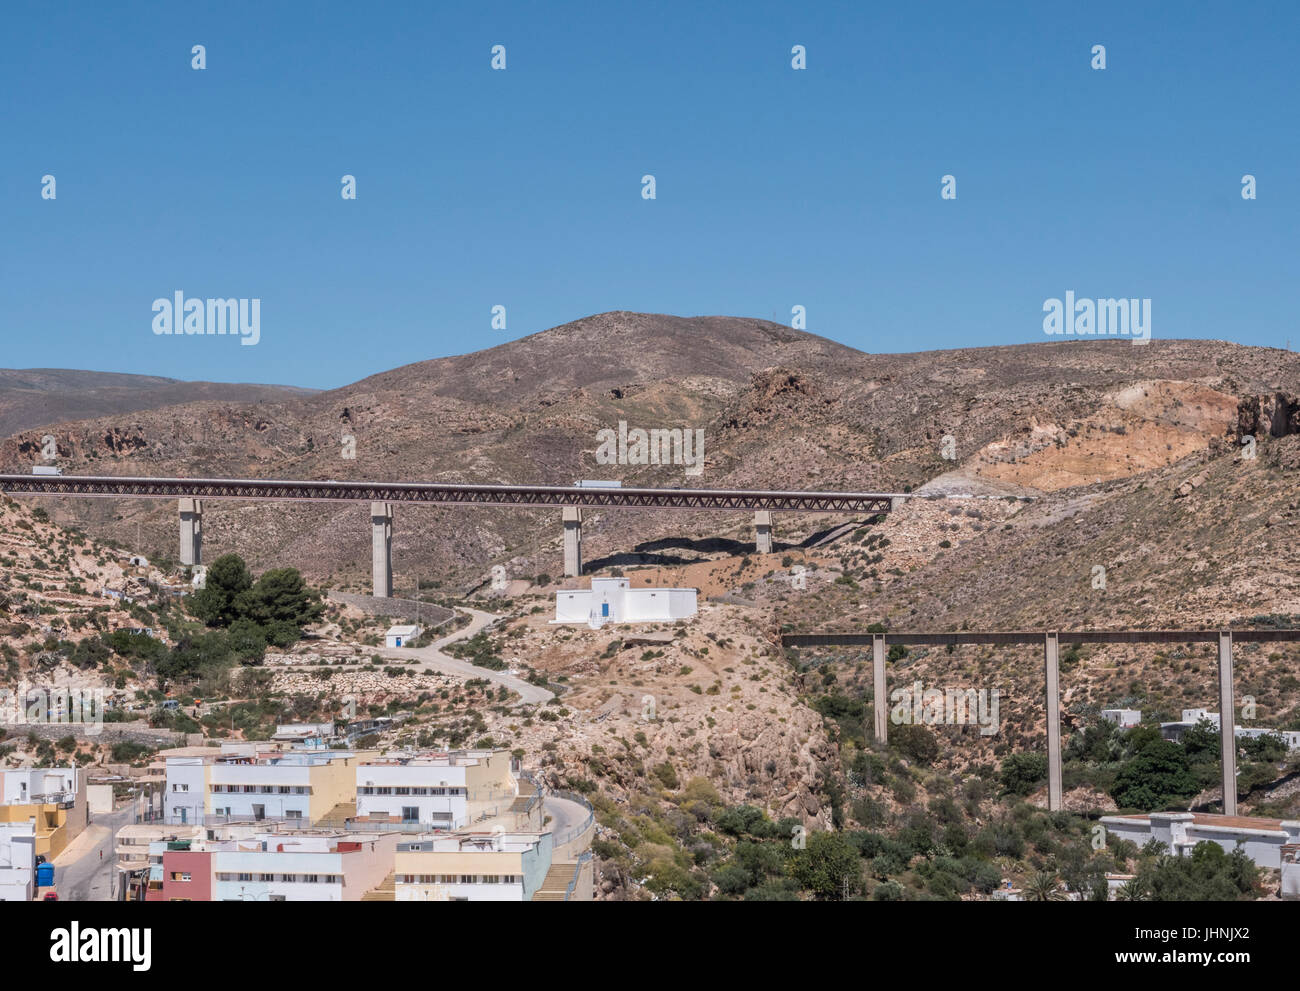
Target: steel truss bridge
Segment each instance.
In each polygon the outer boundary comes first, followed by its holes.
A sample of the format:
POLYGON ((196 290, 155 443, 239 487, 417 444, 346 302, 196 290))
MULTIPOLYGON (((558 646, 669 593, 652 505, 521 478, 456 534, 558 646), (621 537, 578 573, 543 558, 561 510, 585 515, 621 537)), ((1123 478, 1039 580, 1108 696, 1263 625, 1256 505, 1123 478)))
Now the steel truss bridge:
POLYGON ((907 494, 717 489, 690 489, 525 485, 491 485, 315 480, 164 478, 99 476, 0 474, 0 490, 10 495, 36 495, 72 497, 317 502, 422 503, 432 505, 473 505, 523 507, 625 508, 736 511, 744 510, 819 513, 889 513, 894 499, 913 498, 907 494))

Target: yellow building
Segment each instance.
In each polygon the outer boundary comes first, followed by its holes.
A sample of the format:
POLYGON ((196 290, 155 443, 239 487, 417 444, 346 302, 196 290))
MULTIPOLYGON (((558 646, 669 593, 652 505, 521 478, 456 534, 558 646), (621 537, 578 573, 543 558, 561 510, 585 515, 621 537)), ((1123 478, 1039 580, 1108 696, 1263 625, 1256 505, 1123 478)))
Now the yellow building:
POLYGON ((62 768, 29 768, 0 771, 0 822, 33 822, 35 835, 35 853, 53 861, 85 828, 88 821, 85 775, 80 767, 62 768))

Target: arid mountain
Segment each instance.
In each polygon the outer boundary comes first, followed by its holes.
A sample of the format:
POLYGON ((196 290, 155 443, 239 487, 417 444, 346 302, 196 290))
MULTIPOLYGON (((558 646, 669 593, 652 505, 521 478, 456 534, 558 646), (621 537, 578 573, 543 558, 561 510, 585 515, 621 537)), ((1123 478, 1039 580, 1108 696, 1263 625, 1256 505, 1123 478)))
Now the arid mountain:
MULTIPOLYGON (((1041 648, 914 648, 891 656, 889 689, 916 685, 997 690, 1002 700, 996 733, 947 724, 916 734, 892 728, 889 748, 869 741, 875 699, 867 653, 853 648, 783 650, 779 631, 1007 629, 1066 630, 1061 662, 1062 723, 1067 735, 1066 808, 1093 814, 1116 809, 1112 785, 1126 753, 1084 754, 1102 707, 1137 707, 1152 724, 1216 702, 1212 647, 1072 646, 1070 629, 1300 624, 1300 356, 1212 341, 1096 341, 898 355, 865 354, 763 321, 607 313, 480 353, 405 366, 331 392, 259 402, 204 401, 54 426, 64 472, 568 483, 591 477, 662 486, 878 490, 911 494, 881 518, 777 514, 775 553, 755 554, 750 515, 589 511, 583 529, 588 573, 623 571, 633 584, 699 588, 699 615, 671 625, 591 629, 550 624, 556 583, 524 580, 560 572, 559 513, 398 506, 394 550, 398 595, 422 581, 431 600, 492 610, 503 622, 480 638, 479 654, 548 685, 558 698, 528 715, 503 705, 477 714, 472 733, 523 750, 549 785, 588 792, 597 805, 604 897, 635 897, 648 878, 680 894, 700 882, 698 823, 706 806, 750 804, 809 826, 911 831, 940 812, 960 844, 990 842, 990 861, 1021 797, 1045 805, 1041 781, 1004 796, 1000 781, 1010 755, 1044 749, 1041 648), (598 464, 597 431, 628 427, 703 429, 706 467, 598 464), (481 583, 494 563, 507 566, 509 591, 497 596, 481 583)), ((15 613, 11 671, 57 661, 36 621, 52 603, 71 614, 138 549, 165 573, 177 539, 174 503, 41 500, 53 523, 22 497, 0 514, 11 548, 0 562, 15 613)), ((371 540, 365 506, 221 504, 206 508, 204 558, 234 549, 254 566, 295 565, 320 582, 367 587, 371 540)), ((1300 728, 1300 647, 1243 644, 1237 653, 1236 689, 1257 727, 1300 728)), ((1242 759, 1242 810, 1288 819, 1300 811, 1299 759, 1242 759)), ((982 888, 1029 877, 1043 861, 1009 843, 982 888)), ((0 445, 0 467, 25 471, 40 457, 35 429, 0 445)), ((873 860, 874 881, 942 893, 908 869, 873 860)), ((1203 811, 1220 800, 1213 767, 1198 765, 1197 792, 1180 800, 1203 811)), ((445 739, 444 716, 435 705, 407 735, 445 739)), ((377 632, 339 621, 327 634, 350 637, 359 651, 377 632)), ((427 686, 383 672, 383 681, 417 702, 427 686)), ((315 675, 291 670, 296 682, 284 691, 309 695, 315 675)), ((1131 871, 1133 858, 1106 852, 1105 870, 1131 871)), ((1069 842, 1093 850, 1081 825, 1069 842)))
MULTIPOLYGON (((594 316, 482 352, 404 366, 334 391, 261 402, 205 401, 59 424, 55 429, 64 472, 568 483, 580 478, 618 478, 629 484, 883 490, 927 489, 1044 496, 1033 510, 1048 517, 1078 491, 1176 471, 1181 463, 1225 456, 1237 432, 1241 404, 1300 392, 1300 356, 1212 341, 1070 342, 900 355, 870 355, 767 321, 717 317, 685 318, 617 312, 594 316), (700 476, 687 476, 682 466, 599 465, 597 431, 630 427, 703 429, 706 467, 700 476), (344 456, 347 436, 355 437, 355 459, 344 456)), ((471 584, 496 562, 521 576, 559 571, 559 529, 554 513, 400 507, 394 553, 399 585, 435 574, 471 584)), ((205 522, 207 554, 236 549, 258 564, 293 563, 314 577, 364 582, 370 554, 364 507, 254 505, 211 506, 205 522)), ((707 557, 724 541, 751 540, 748 517, 637 512, 588 514, 584 535, 586 558, 597 565, 681 564, 707 557)), ((169 552, 176 540, 172 506, 85 501, 50 507, 55 517, 131 543, 139 532, 145 550, 169 552)), ((25 471, 39 456, 39 434, 27 430, 0 445, 0 466, 25 471)), ((778 517, 778 541, 797 543, 840 521, 778 517)), ((985 530, 979 544, 1007 539, 985 530)))
POLYGON ((182 381, 164 377, 64 369, 0 369, 0 437, 50 424, 96 417, 112 417, 175 404, 206 400, 245 403, 307 395, 315 390, 283 386, 182 381))

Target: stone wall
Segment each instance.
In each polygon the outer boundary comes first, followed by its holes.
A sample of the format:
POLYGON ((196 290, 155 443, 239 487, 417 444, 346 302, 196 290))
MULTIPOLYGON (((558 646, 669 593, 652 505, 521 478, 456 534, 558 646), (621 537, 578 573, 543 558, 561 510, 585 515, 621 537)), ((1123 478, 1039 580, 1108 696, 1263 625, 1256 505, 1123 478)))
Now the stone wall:
POLYGON ((3 726, 7 731, 5 742, 13 742, 33 734, 42 739, 55 740, 71 735, 80 741, 109 744, 127 741, 161 748, 187 745, 187 735, 163 729, 149 727, 141 721, 141 725, 135 726, 129 723, 105 723, 97 726, 93 725, 62 723, 10 723, 3 726))
POLYGON ((354 607, 371 616, 388 616, 414 621, 418 618, 421 625, 429 630, 445 623, 455 616, 454 611, 439 606, 407 599, 378 597, 334 591, 329 591, 326 596, 331 600, 354 607))

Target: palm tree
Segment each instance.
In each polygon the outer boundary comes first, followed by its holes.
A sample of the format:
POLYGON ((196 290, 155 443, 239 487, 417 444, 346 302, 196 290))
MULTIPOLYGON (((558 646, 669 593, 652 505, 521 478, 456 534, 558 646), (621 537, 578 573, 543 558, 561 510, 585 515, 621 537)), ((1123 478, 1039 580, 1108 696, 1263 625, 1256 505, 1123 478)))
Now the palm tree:
POLYGON ((1044 902, 1066 900, 1066 895, 1060 888, 1058 875, 1049 871, 1037 871, 1024 887, 1026 900, 1044 902))
POLYGON ((1142 901, 1146 900, 1142 885, 1141 885, 1136 877, 1122 884, 1115 893, 1115 899, 1118 901, 1142 901))

